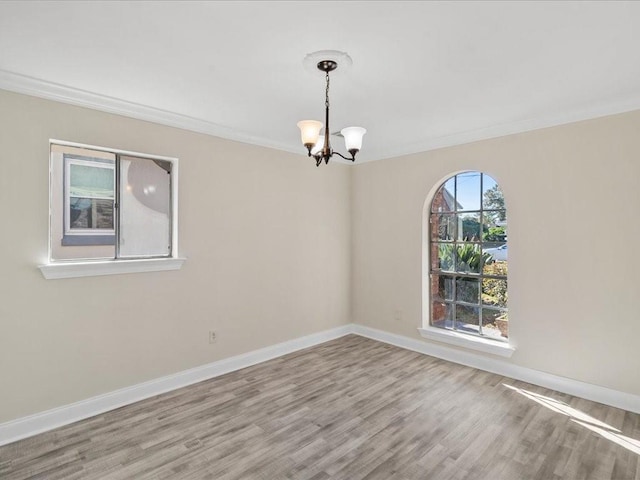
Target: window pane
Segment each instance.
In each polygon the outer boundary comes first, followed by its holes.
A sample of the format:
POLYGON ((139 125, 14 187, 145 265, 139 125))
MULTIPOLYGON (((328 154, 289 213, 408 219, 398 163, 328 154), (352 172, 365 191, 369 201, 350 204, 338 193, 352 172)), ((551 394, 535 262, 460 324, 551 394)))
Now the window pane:
POLYGON ((483 209, 490 210, 504 210, 505 208, 504 196, 502 191, 496 181, 491 177, 489 175, 483 174, 483 193, 482 197, 483 203, 483 209))
POLYGON ((453 328, 453 305, 448 303, 440 302, 432 302, 431 315, 431 325, 446 328, 453 328))
POLYGON ((431 214, 431 230, 432 240, 437 241, 453 241, 456 235, 455 231, 456 223, 456 214, 431 214))
POLYGON ((450 300, 454 300, 454 279, 453 277, 438 275, 431 275, 431 292, 432 296, 438 299, 450 300))
POLYGON ((489 242, 494 242, 502 244, 507 242, 507 230, 506 215, 501 215, 505 212, 497 211, 483 211, 482 241, 486 243, 489 242), (504 221, 499 219, 505 217, 504 221))
POLYGON ((455 249, 453 244, 440 244, 432 243, 432 270, 454 271, 455 263, 455 249))
POLYGON ((465 243, 456 245, 456 271, 466 273, 480 273, 482 266, 482 255, 480 245, 476 244, 465 243))
POLYGON ((435 195, 431 205, 431 212, 451 212, 455 210, 455 177, 452 177, 443 184, 435 195))
MULTIPOLYGON (((507 307, 508 294, 507 293, 507 280, 505 279, 484 278, 482 281, 482 304, 505 308, 507 307)), ((496 268, 489 266, 485 267, 490 271, 485 271, 485 274, 502 274, 502 265, 496 263, 496 268)), ((504 274, 506 274, 506 267, 504 270, 504 274)))
POLYGON ((481 206, 481 197, 480 180, 481 174, 478 172, 469 172, 457 175, 456 193, 457 209, 459 211, 480 210, 481 206))
POLYGON ((115 255, 114 228, 115 154, 86 148, 51 144, 50 155, 50 260, 114 259, 115 255))
POLYGON ((478 279, 466 278, 458 278, 456 281, 456 301, 469 303, 478 304, 480 296, 479 294, 480 288, 480 282, 478 279))
POLYGON ((497 318, 498 318, 504 313, 497 309, 495 309, 484 307, 483 310, 482 314, 483 320, 483 325, 493 324, 497 318))
POLYGON ((458 235, 457 236, 458 241, 479 242, 481 238, 481 232, 480 213, 458 214, 457 231, 458 235))
POLYGON ((507 312, 484 307, 482 313, 483 331, 486 335, 499 338, 508 338, 508 327, 507 312))
POLYGON ((114 198, 115 171, 113 162, 106 164, 102 162, 95 162, 95 166, 71 163, 69 166, 69 183, 70 187, 69 195, 77 197, 102 198, 114 198))
POLYGON ((132 157, 121 157, 120 164, 120 234, 119 253, 121 257, 152 256, 168 256, 171 252, 171 224, 170 163, 148 159, 132 157))
POLYGON ((462 331, 479 334, 479 307, 471 307, 460 305, 456 305, 456 329, 462 331))
POLYGON ((69 227, 72 231, 80 229, 99 229, 112 231, 114 227, 113 219, 114 209, 114 200, 85 198, 71 197, 69 200, 69 206, 70 210, 69 215, 69 227))
POLYGON ((507 262, 508 258, 508 247, 506 243, 501 244, 499 243, 491 242, 489 243, 483 244, 483 252, 485 255, 485 263, 490 264, 494 262, 507 262))

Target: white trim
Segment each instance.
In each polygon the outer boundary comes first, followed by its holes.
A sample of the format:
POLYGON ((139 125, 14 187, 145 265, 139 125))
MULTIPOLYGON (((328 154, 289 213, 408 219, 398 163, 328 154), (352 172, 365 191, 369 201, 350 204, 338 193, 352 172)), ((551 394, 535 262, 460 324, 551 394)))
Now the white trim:
POLYGON ((195 132, 232 140, 305 155, 304 149, 275 141, 266 138, 249 135, 215 123, 181 114, 87 91, 0 69, 0 88, 10 91, 101 111, 195 132))
POLYGON ((222 360, 128 387, 39 413, 0 424, 0 446, 47 431, 127 405, 148 398, 244 368, 337 338, 352 333, 352 325, 346 325, 302 337, 222 360))
MULTIPOLYGON (((171 252, 172 258, 179 258, 179 231, 178 227, 179 219, 178 198, 179 186, 179 158, 170 159, 172 165, 171 169, 172 169, 170 177, 171 201, 171 252)), ((149 159, 153 157, 145 157, 149 159)))
POLYGON ((121 155, 155 160, 166 161, 173 163, 176 163, 180 160, 176 157, 164 156, 152 154, 119 149, 115 148, 99 146, 68 141, 55 139, 49 139, 50 149, 51 145, 72 147, 80 149, 98 151, 117 155, 121 155))
MULTIPOLYGON (((6 90, 138 119, 168 126, 236 141, 303 155, 305 154, 299 145, 295 146, 263 137, 248 134, 204 120, 67 86, 0 69, 0 88, 6 90)), ((419 153, 462 144, 576 122, 640 109, 640 95, 625 100, 593 105, 577 111, 559 113, 542 117, 496 125, 437 138, 433 138, 412 144, 389 148, 370 154, 361 152, 356 164, 419 153)), ((334 157, 331 161, 354 166, 353 162, 334 157)))
POLYGON ((365 159, 359 158, 357 163, 362 163, 416 154, 464 144, 553 127, 634 111, 640 109, 640 95, 619 101, 596 103, 578 110, 562 112, 539 117, 484 127, 472 130, 455 133, 451 135, 428 139, 411 144, 400 145, 394 148, 388 148, 378 151, 375 156, 369 156, 365 159))
POLYGON ((640 396, 614 390, 514 365, 509 362, 422 341, 356 324, 348 324, 285 342, 135 385, 50 410, 0 424, 0 446, 115 409, 138 401, 212 378, 353 333, 358 335, 406 349, 520 380, 640 414, 640 396))
MULTIPOLYGON (((449 180, 460 174, 472 171, 466 170, 458 170, 443 177, 433 185, 423 204, 422 215, 422 310, 422 321, 425 327, 417 329, 424 338, 462 347, 505 357, 511 357, 515 350, 514 346, 507 343, 478 336, 473 336, 430 326, 431 316, 431 310, 433 303, 431 293, 431 248, 433 243, 431 239, 431 209, 434 198, 438 190, 449 180)), ((489 175, 480 170, 481 175, 489 175)))
POLYGON ((387 332, 356 324, 353 327, 353 333, 396 346, 471 367, 519 380, 579 397, 636 413, 640 413, 640 396, 599 386, 517 365, 505 360, 489 357, 471 352, 464 351, 387 332))
MULTIPOLYGON (((175 157, 161 156, 105 147, 53 139, 49 139, 50 160, 49 185, 49 219, 48 262, 38 266, 45 279, 55 279, 145 272, 179 270, 187 259, 178 257, 179 248, 178 241, 178 201, 179 159, 175 157), (59 161, 58 156, 55 160, 52 146, 63 146, 110 153, 117 155, 164 161, 171 163, 171 178, 170 182, 171 196, 171 256, 159 258, 111 259, 88 259, 52 261, 52 228, 51 207, 53 196, 52 174, 54 161, 59 161)), ((65 202, 63 215, 65 219, 65 230, 68 224, 68 200, 66 196, 69 186, 65 184, 64 192, 65 202)), ((67 183, 70 177, 68 170, 65 175, 67 183)), ((82 160, 73 160, 73 162, 85 162, 82 160)), ((69 163, 62 167, 68 169, 69 163)), ((110 231, 105 234, 115 233, 110 231)))
POLYGON ((37 266, 46 280, 58 279, 120 274, 162 271, 179 270, 187 259, 185 258, 150 258, 148 259, 125 259, 94 261, 64 261, 47 263, 37 266))
POLYGON ((453 345, 504 357, 511 357, 515 350, 515 347, 505 342, 483 338, 476 336, 468 335, 444 329, 429 326, 424 328, 417 328, 421 335, 425 338, 453 345))

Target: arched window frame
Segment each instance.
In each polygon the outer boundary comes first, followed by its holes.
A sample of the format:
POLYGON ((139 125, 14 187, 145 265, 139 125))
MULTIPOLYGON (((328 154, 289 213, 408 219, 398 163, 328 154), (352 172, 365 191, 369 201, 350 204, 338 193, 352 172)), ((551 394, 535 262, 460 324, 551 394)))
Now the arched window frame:
MULTIPOLYGON (((485 175, 497 185, 501 185, 489 173, 479 171, 463 170, 451 174, 445 177, 434 186, 429 193, 424 203, 422 220, 423 248, 422 262, 423 280, 423 327, 419 329, 423 337, 451 344, 502 356, 510 357, 515 350, 514 344, 505 338, 502 342, 495 335, 487 335, 464 333, 458 329, 431 325, 431 314, 435 299, 432 290, 432 275, 439 273, 432 270, 432 258, 434 245, 440 244, 437 240, 433 241, 431 224, 433 203, 438 192, 450 181, 466 174, 480 174, 481 182, 485 175)), ((478 333, 482 332, 482 312, 483 308, 482 295, 482 280, 490 276, 483 274, 484 267, 475 275, 468 275, 468 272, 459 272, 455 269, 447 272, 445 276, 455 277, 454 284, 462 277, 472 277, 478 279, 480 283, 480 287, 478 303, 479 309, 478 333)), ((479 208, 471 210, 458 210, 455 204, 453 209, 454 217, 458 221, 458 214, 475 212, 480 215, 480 225, 483 225, 484 212, 495 211, 491 208, 484 208, 483 197, 484 192, 481 183, 480 190, 479 208)), ((481 227, 479 239, 471 241, 467 241, 458 235, 449 243, 454 246, 471 243, 477 245, 481 250, 484 244, 481 227)), ((449 305, 459 305, 458 298, 447 300, 449 305)), ((458 196, 456 190, 454 199, 458 196)), ((505 215, 507 210, 505 205, 505 215)))

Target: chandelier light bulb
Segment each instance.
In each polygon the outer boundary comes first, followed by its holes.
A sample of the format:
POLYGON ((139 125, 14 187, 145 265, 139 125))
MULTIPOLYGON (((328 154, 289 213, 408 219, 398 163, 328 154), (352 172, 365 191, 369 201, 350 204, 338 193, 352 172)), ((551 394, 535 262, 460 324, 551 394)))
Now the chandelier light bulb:
POLYGON ((352 127, 347 127, 342 129, 341 132, 345 140, 346 150, 353 155, 361 149, 362 145, 363 137, 366 132, 366 129, 361 127, 354 126, 352 127))
POLYGON ((304 120, 297 123, 297 125, 300 129, 301 133, 301 139, 304 146, 309 150, 318 142, 320 131, 324 125, 321 122, 313 120, 304 120))

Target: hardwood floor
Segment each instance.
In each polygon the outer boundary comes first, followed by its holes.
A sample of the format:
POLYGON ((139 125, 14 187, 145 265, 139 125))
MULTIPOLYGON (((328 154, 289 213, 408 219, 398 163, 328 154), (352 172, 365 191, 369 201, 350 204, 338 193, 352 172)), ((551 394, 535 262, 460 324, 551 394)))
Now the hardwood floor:
POLYGON ((327 480, 386 479, 506 479, 609 479, 640 480, 640 415, 624 411, 352 335, 156 397, 0 448, 0 477, 4 479, 245 479, 268 480, 291 479, 327 480))

